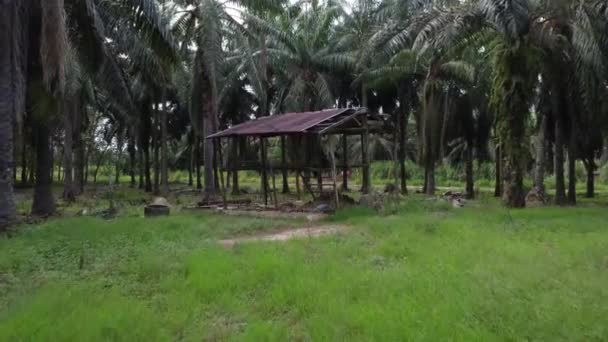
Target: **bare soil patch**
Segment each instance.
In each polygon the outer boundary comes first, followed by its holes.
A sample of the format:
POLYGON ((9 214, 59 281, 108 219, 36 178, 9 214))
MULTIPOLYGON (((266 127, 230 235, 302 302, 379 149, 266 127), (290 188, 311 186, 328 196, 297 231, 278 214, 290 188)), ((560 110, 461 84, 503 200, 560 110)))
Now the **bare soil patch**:
POLYGON ((253 210, 231 209, 226 210, 218 209, 202 209, 215 213, 232 216, 241 216, 261 218, 276 219, 305 219, 310 222, 315 222, 323 219, 328 217, 328 215, 322 213, 300 212, 289 212, 277 210, 253 210))
POLYGON ((292 239, 307 238, 312 238, 337 234, 349 230, 351 227, 344 225, 325 225, 323 226, 314 226, 279 230, 271 233, 268 232, 259 234, 254 236, 244 237, 222 240, 218 242, 223 246, 229 248, 237 244, 260 241, 267 241, 284 242, 292 239))

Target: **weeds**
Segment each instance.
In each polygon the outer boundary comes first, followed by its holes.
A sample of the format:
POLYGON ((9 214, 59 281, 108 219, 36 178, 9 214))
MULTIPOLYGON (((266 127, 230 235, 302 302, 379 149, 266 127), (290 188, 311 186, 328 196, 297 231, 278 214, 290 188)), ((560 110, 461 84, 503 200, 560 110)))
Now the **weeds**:
POLYGON ((265 242, 245 244, 228 251, 218 246, 218 239, 251 234, 258 230, 283 227, 294 222, 183 213, 151 221, 138 216, 121 217, 108 221, 87 217, 54 219, 36 226, 20 227, 12 238, 0 238, 0 340, 30 340, 43 341, 72 340, 152 341, 183 340, 485 340, 608 340, 608 272, 608 234, 605 223, 608 218, 604 203, 580 208, 542 208, 508 212, 487 195, 462 210, 412 194, 399 204, 390 216, 381 216, 372 210, 355 207, 342 210, 330 220, 355 226, 348 234, 280 243, 265 242), (514 222, 522 229, 503 229, 514 222))

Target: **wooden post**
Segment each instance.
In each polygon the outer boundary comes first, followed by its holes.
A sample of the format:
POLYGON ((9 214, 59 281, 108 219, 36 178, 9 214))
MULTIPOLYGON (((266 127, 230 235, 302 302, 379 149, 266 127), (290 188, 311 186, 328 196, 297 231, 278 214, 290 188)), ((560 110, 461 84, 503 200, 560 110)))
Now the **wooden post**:
POLYGON ((223 159, 223 155, 221 149, 221 138, 213 139, 214 145, 216 152, 215 154, 217 157, 215 161, 216 167, 218 171, 219 175, 220 189, 222 196, 223 203, 223 207, 226 208, 227 206, 227 199, 225 183, 224 178, 224 172, 222 171, 223 159))
POLYGON ((232 191, 232 195, 239 195, 240 191, 239 187, 238 162, 238 139, 239 138, 235 137, 232 140, 232 187, 233 187, 232 191))
POLYGON ((336 148, 334 146, 330 152, 331 172, 333 187, 333 189, 335 200, 336 209, 340 209, 339 194, 337 186, 337 180, 336 161, 335 152, 336 148))
POLYGON ((368 151, 369 135, 369 131, 367 121, 367 112, 362 117, 362 123, 364 128, 364 132, 361 136, 361 141, 362 163, 362 193, 368 194, 370 190, 370 169, 368 151))
POLYGON ((322 171, 323 171, 322 167, 319 167, 317 173, 317 187, 320 194, 324 193, 323 192, 323 184, 322 171))
POLYGON ((262 186, 261 186, 264 199, 264 203, 267 207, 268 203, 268 198, 267 189, 268 191, 267 182, 267 159, 266 152, 265 139, 262 137, 260 137, 260 149, 262 168, 261 172, 262 180, 262 186))
POLYGON ((298 200, 301 200, 301 196, 300 179, 300 170, 298 167, 298 170, 296 172, 296 177, 295 177, 297 197, 298 200))
MULTIPOLYGON (((320 196, 322 195, 323 191, 323 173, 322 175, 323 169, 323 154, 321 153, 317 155, 318 164, 317 173, 317 186, 320 196)), ((315 146, 313 147, 320 148, 321 148, 321 145, 320 136, 315 136, 314 143, 315 141, 315 146)))
POLYGON ((285 195, 286 194, 290 192, 289 188, 288 179, 287 158, 286 157, 286 145, 285 136, 281 136, 280 138, 281 144, 281 152, 282 174, 282 191, 285 195))
POLYGON ((343 171, 342 169, 343 182, 342 187, 343 191, 348 191, 348 146, 347 135, 343 134, 342 148, 343 156, 343 171))
POLYGON ((270 163, 270 169, 272 180, 272 196, 273 202, 275 209, 278 209, 278 203, 276 185, 276 179, 274 169, 272 166, 272 163, 270 163))
POLYGON ((306 135, 305 137, 304 135, 305 149, 305 160, 303 174, 302 178, 303 182, 304 189, 308 191, 311 189, 310 178, 311 153, 311 148, 310 148, 312 141, 310 136, 306 135))

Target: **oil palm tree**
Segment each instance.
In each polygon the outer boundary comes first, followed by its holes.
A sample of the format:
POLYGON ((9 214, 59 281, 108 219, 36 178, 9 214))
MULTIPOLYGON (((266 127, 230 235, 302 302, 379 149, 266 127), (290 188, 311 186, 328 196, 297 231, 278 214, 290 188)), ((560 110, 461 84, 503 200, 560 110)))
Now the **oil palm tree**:
MULTIPOLYGON (((171 12, 174 17, 174 32, 181 45, 184 58, 188 63, 192 73, 191 85, 192 97, 190 102, 192 121, 198 138, 202 141, 219 129, 219 107, 222 77, 222 68, 226 52, 222 45, 223 39, 233 30, 247 32, 235 15, 245 15, 244 11, 238 10, 231 11, 231 6, 235 4, 246 9, 258 8, 276 8, 280 2, 266 1, 251 2, 243 1, 224 2, 215 0, 204 0, 200 1, 186 0, 180 0, 174 2, 171 12)), ((208 199, 217 194, 217 181, 214 175, 214 148, 212 143, 204 143, 204 198, 208 199)))
POLYGON ((276 107, 304 111, 318 110, 333 105, 335 97, 331 90, 332 78, 333 73, 343 70, 353 70, 355 63, 355 59, 350 51, 340 50, 337 44, 334 23, 340 17, 341 9, 333 4, 324 4, 314 1, 309 6, 293 7, 285 11, 283 15, 271 22, 265 21, 250 15, 248 23, 252 27, 268 35, 269 42, 268 53, 271 66, 276 71, 275 80, 278 88, 279 98, 276 107))
POLYGON ((20 120, 25 107, 25 76, 23 70, 25 66, 25 52, 22 45, 24 30, 26 26, 25 17, 27 7, 25 3, 20 1, 5 1, 0 4, 0 230, 14 220, 16 216, 12 184, 13 142, 13 126, 20 120))
POLYGON ((491 104, 497 118, 497 128, 503 155, 502 165, 504 189, 502 198, 508 207, 525 207, 525 196, 523 185, 527 147, 525 142, 526 134, 526 123, 529 112, 532 90, 536 80, 532 56, 536 55, 529 39, 530 25, 532 16, 531 5, 528 0, 485 0, 472 4, 467 3, 449 10, 434 10, 433 19, 426 23, 417 38, 414 47, 423 50, 440 50, 464 42, 478 32, 488 30, 495 34, 492 62, 494 69, 491 100, 491 104))
MULTIPOLYGON (((54 200, 51 190, 51 177, 52 157, 50 139, 51 133, 61 119, 64 108, 66 57, 70 44, 77 53, 80 62, 96 79, 99 84, 105 86, 120 99, 127 99, 124 84, 114 56, 109 51, 105 33, 106 25, 112 31, 122 25, 133 28, 139 35, 148 37, 154 49, 161 50, 169 38, 159 24, 158 13, 155 2, 151 0, 129 0, 113 2, 61 0, 20 2, 4 1, 0 8, 3 25, 10 25, 3 32, 0 49, 6 52, 3 62, 2 82, 7 91, 2 113, 3 121, 10 125, 26 113, 32 117, 36 151, 36 182, 32 213, 40 215, 48 215, 54 212, 54 200)), ((1 207, 5 212, 0 215, 5 223, 15 216, 10 185, 3 192, 1 207)), ((0 145, 11 149, 11 134, 0 134, 0 145)), ((10 155, 0 155, 3 164, 10 164, 10 155)))
MULTIPOLYGON (((509 207, 521 207, 525 205, 522 181, 526 156, 526 124, 539 73, 549 69, 545 74, 546 84, 555 88, 551 92, 554 99, 567 99, 566 103, 554 102, 553 108, 556 125, 557 168, 561 167, 563 160, 560 156, 564 133, 570 136, 570 174, 574 177, 574 161, 576 157, 576 134, 569 134, 581 119, 577 114, 582 108, 586 112, 597 106, 597 91, 598 77, 605 80, 605 36, 602 32, 605 4, 596 0, 573 2, 566 1, 492 0, 465 4, 449 10, 436 10, 432 20, 426 24, 417 39, 416 46, 422 49, 438 49, 470 42, 479 31, 495 36, 492 42, 484 46, 492 55, 493 76, 491 102, 497 121, 496 127, 503 156, 502 165, 504 189, 502 198, 509 207), (540 58, 544 53, 548 58, 540 58)), ((571 202, 575 201, 574 196, 575 179, 571 178, 569 183, 571 202)), ((558 184, 561 173, 558 168, 558 184)))

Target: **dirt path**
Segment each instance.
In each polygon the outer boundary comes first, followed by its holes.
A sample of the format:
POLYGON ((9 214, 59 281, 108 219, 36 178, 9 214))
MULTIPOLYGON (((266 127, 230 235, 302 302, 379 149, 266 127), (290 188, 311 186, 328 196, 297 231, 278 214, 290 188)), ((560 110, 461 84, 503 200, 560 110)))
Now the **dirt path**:
POLYGON ((264 233, 254 236, 237 238, 224 240, 220 240, 219 243, 223 246, 228 248, 232 247, 236 244, 260 241, 272 241, 281 242, 293 239, 304 238, 311 238, 332 235, 347 231, 351 228, 345 225, 326 225, 324 226, 314 226, 299 228, 282 230, 271 233, 264 233))

